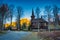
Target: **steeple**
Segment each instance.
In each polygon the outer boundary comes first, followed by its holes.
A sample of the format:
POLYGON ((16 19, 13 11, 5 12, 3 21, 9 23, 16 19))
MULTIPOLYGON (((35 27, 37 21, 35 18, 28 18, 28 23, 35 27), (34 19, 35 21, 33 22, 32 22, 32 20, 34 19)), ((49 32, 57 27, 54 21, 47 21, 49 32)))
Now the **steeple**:
POLYGON ((31 19, 35 19, 34 10, 32 8, 32 14, 31 19))
POLYGON ((34 15, 34 12, 32 8, 32 15, 34 15))

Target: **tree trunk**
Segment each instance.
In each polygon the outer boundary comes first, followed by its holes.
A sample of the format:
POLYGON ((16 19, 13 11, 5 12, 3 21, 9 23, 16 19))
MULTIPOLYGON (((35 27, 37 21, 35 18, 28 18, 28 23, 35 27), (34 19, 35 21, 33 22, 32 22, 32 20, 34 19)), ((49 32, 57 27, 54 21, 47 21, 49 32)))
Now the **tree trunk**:
POLYGON ((3 24, 3 19, 4 17, 2 15, 2 24, 1 29, 2 31, 4 27, 3 24))
POLYGON ((12 14, 11 17, 11 21, 10 26, 12 29, 12 14))

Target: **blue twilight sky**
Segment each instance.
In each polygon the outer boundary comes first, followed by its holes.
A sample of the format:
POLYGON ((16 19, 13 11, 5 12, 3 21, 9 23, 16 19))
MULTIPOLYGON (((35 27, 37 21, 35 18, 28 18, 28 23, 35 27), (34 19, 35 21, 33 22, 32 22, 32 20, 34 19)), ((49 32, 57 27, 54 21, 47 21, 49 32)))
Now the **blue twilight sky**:
MULTIPOLYGON (((44 7, 47 5, 52 5, 50 6, 54 5, 58 5, 56 6, 60 7, 60 0, 0 0, 0 4, 6 3, 6 4, 10 5, 14 5, 16 9, 17 6, 21 6, 22 7, 24 12, 24 16, 22 17, 27 18, 29 18, 29 20, 32 12, 32 7, 35 11, 36 7, 39 7, 41 11, 40 14, 41 15, 46 15, 42 12, 44 11, 44 7)), ((13 21, 15 21, 14 18, 15 20, 15 15, 13 18, 13 21)), ((16 10, 15 8, 14 14, 16 14, 16 10)))

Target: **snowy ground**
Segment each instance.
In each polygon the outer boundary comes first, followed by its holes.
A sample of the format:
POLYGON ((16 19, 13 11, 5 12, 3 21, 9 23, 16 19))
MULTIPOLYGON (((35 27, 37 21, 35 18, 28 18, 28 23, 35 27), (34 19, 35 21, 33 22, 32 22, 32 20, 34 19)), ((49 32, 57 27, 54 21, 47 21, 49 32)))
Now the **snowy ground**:
POLYGON ((27 35, 31 34, 31 32, 27 32, 19 31, 9 31, 5 34, 0 36, 0 40, 20 40, 27 36, 27 35))
POLYGON ((47 40, 54 40, 54 38, 58 38, 55 40, 60 40, 60 31, 54 31, 56 32, 50 31, 52 32, 47 31, 41 32, 32 32, 20 31, 8 31, 6 34, 0 35, 0 40, 44 40, 42 39, 47 40), (55 36, 57 37, 54 37, 55 36))

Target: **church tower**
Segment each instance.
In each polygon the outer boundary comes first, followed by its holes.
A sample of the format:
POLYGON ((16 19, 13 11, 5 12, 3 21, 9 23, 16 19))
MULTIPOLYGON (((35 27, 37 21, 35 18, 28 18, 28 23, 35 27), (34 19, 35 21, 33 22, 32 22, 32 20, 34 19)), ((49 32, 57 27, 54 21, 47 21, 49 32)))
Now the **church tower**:
POLYGON ((32 10, 31 20, 35 19, 35 17, 33 9, 32 10))

